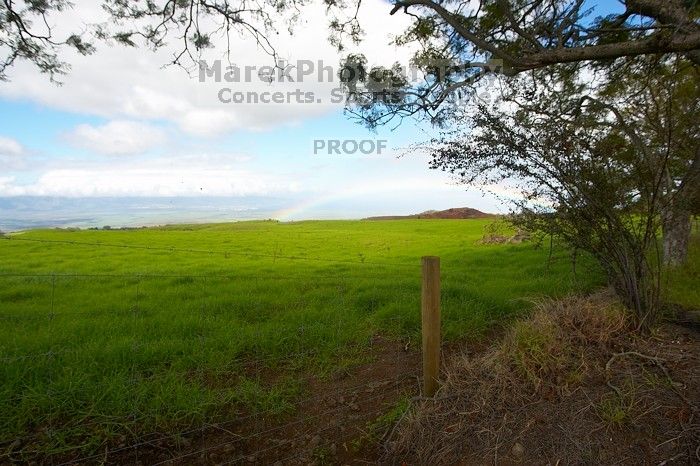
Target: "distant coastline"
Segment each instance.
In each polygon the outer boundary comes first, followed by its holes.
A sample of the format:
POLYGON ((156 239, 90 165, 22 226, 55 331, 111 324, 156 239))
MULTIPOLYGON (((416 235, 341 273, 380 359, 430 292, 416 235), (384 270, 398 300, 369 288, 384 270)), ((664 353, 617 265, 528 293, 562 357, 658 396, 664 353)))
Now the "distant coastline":
MULTIPOLYGON (((297 200, 288 198, 260 197, 105 197, 84 198, 28 196, 0 197, 0 232, 8 233, 36 229, 60 228, 65 229, 125 229, 183 224, 196 224, 275 219, 283 218, 281 213, 297 200)), ((331 206, 326 210, 307 212, 305 216, 289 221, 306 220, 351 220, 442 219, 492 218, 498 215, 466 207, 424 211, 418 214, 404 215, 385 215, 366 217, 368 206, 362 205, 356 210, 342 206, 331 206)))
POLYGON ((202 223, 271 218, 279 204, 278 200, 247 198, 150 198, 138 197, 92 198, 26 197, 0 197, 0 231, 11 232, 44 228, 101 228, 108 226, 115 228, 134 228, 183 223, 202 223), (259 209, 256 204, 266 206, 259 209))

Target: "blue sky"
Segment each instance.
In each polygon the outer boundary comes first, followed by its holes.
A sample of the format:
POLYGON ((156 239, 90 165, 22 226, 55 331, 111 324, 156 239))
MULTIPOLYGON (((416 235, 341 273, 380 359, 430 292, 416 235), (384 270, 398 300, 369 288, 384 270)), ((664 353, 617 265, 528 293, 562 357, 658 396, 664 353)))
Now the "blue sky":
MULTIPOLYGON (((339 84, 311 78, 299 83, 202 83, 179 68, 162 68, 172 50, 157 51, 101 46, 93 57, 65 56, 73 68, 58 87, 25 63, 18 64, 10 73, 10 82, 0 84, 0 196, 115 197, 231 197, 253 199, 267 215, 265 198, 275 199, 273 215, 284 220, 310 218, 353 218, 378 214, 408 213, 459 206, 469 206, 488 211, 504 210, 499 198, 474 187, 457 186, 443 173, 427 170, 427 158, 419 153, 397 158, 409 144, 427 140, 433 131, 426 125, 407 121, 395 130, 385 127, 373 133, 344 116, 341 106, 329 103, 329 92, 339 84), (225 87, 244 92, 287 91, 298 88, 320 97, 323 103, 303 104, 226 104, 218 101, 218 92, 225 87), (313 154, 313 140, 331 140, 385 140, 388 147, 382 154, 313 154)), ((378 0, 363 2, 365 39, 358 49, 368 56, 370 63, 408 63, 410 50, 392 48, 390 38, 405 28, 407 18, 375 14, 388 8, 386 2, 378 0)), ((280 35, 280 55, 289 60, 314 60, 336 67, 338 54, 325 40, 327 29, 322 6, 312 4, 292 37, 280 35)), ((92 22, 100 13, 93 2, 82 0, 56 27, 92 22)), ((236 47, 234 60, 237 64, 263 66, 270 60, 252 43, 241 41, 236 47)), ((616 7, 616 2, 604 2, 602 12, 616 7)), ((492 187, 500 197, 509 193, 506 188, 492 187)), ((218 55, 203 57, 211 63, 218 55)))

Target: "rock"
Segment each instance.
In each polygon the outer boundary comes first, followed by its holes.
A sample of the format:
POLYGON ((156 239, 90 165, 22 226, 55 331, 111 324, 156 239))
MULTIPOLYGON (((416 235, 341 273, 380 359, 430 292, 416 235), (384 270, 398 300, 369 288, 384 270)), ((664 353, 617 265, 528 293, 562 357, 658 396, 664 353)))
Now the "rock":
POLYGON ((234 444, 227 444, 222 447, 222 449, 226 454, 234 452, 236 448, 234 444))
POLYGON ((520 458, 524 455, 525 451, 525 450, 522 444, 518 442, 516 442, 512 447, 511 451, 514 456, 518 458, 520 458))
POLYGON ((309 447, 311 448, 315 448, 320 444, 321 440, 320 436, 319 435, 315 435, 310 441, 309 443, 309 447))

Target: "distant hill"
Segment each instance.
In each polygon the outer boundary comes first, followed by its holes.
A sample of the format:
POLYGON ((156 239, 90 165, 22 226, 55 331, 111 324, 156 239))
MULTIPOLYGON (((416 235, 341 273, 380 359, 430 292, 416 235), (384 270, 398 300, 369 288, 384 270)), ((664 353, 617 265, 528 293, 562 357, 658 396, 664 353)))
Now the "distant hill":
POLYGON ((369 217, 364 220, 386 220, 409 219, 465 219, 488 218, 496 217, 496 215, 482 212, 476 209, 465 207, 460 208, 452 208, 440 211, 432 210, 427 211, 417 214, 401 216, 381 216, 369 217))

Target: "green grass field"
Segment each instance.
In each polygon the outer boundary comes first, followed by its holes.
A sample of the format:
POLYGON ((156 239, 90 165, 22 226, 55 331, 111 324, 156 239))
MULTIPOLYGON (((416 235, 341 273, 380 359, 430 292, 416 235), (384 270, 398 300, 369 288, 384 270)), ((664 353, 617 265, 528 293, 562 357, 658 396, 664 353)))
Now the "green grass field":
POLYGON ((138 436, 150 432, 169 432, 234 415, 240 409, 285 409, 295 398, 305 396, 299 375, 312 370, 326 374, 371 357, 367 343, 374 334, 416 343, 419 334, 420 282, 420 256, 441 256, 443 330, 445 340, 473 338, 527 308, 529 300, 541 296, 557 296, 601 285, 602 277, 590 260, 580 258, 576 280, 563 251, 555 248, 554 261, 547 266, 548 247, 535 248, 529 243, 518 245, 478 245, 488 220, 404 220, 375 222, 365 221, 255 222, 104 231, 30 231, 0 240, 0 442, 8 443, 19 437, 33 436, 31 447, 46 452, 91 452, 116 435, 138 436), (251 361, 258 367, 274 368, 279 376, 264 383, 248 374, 251 361))

